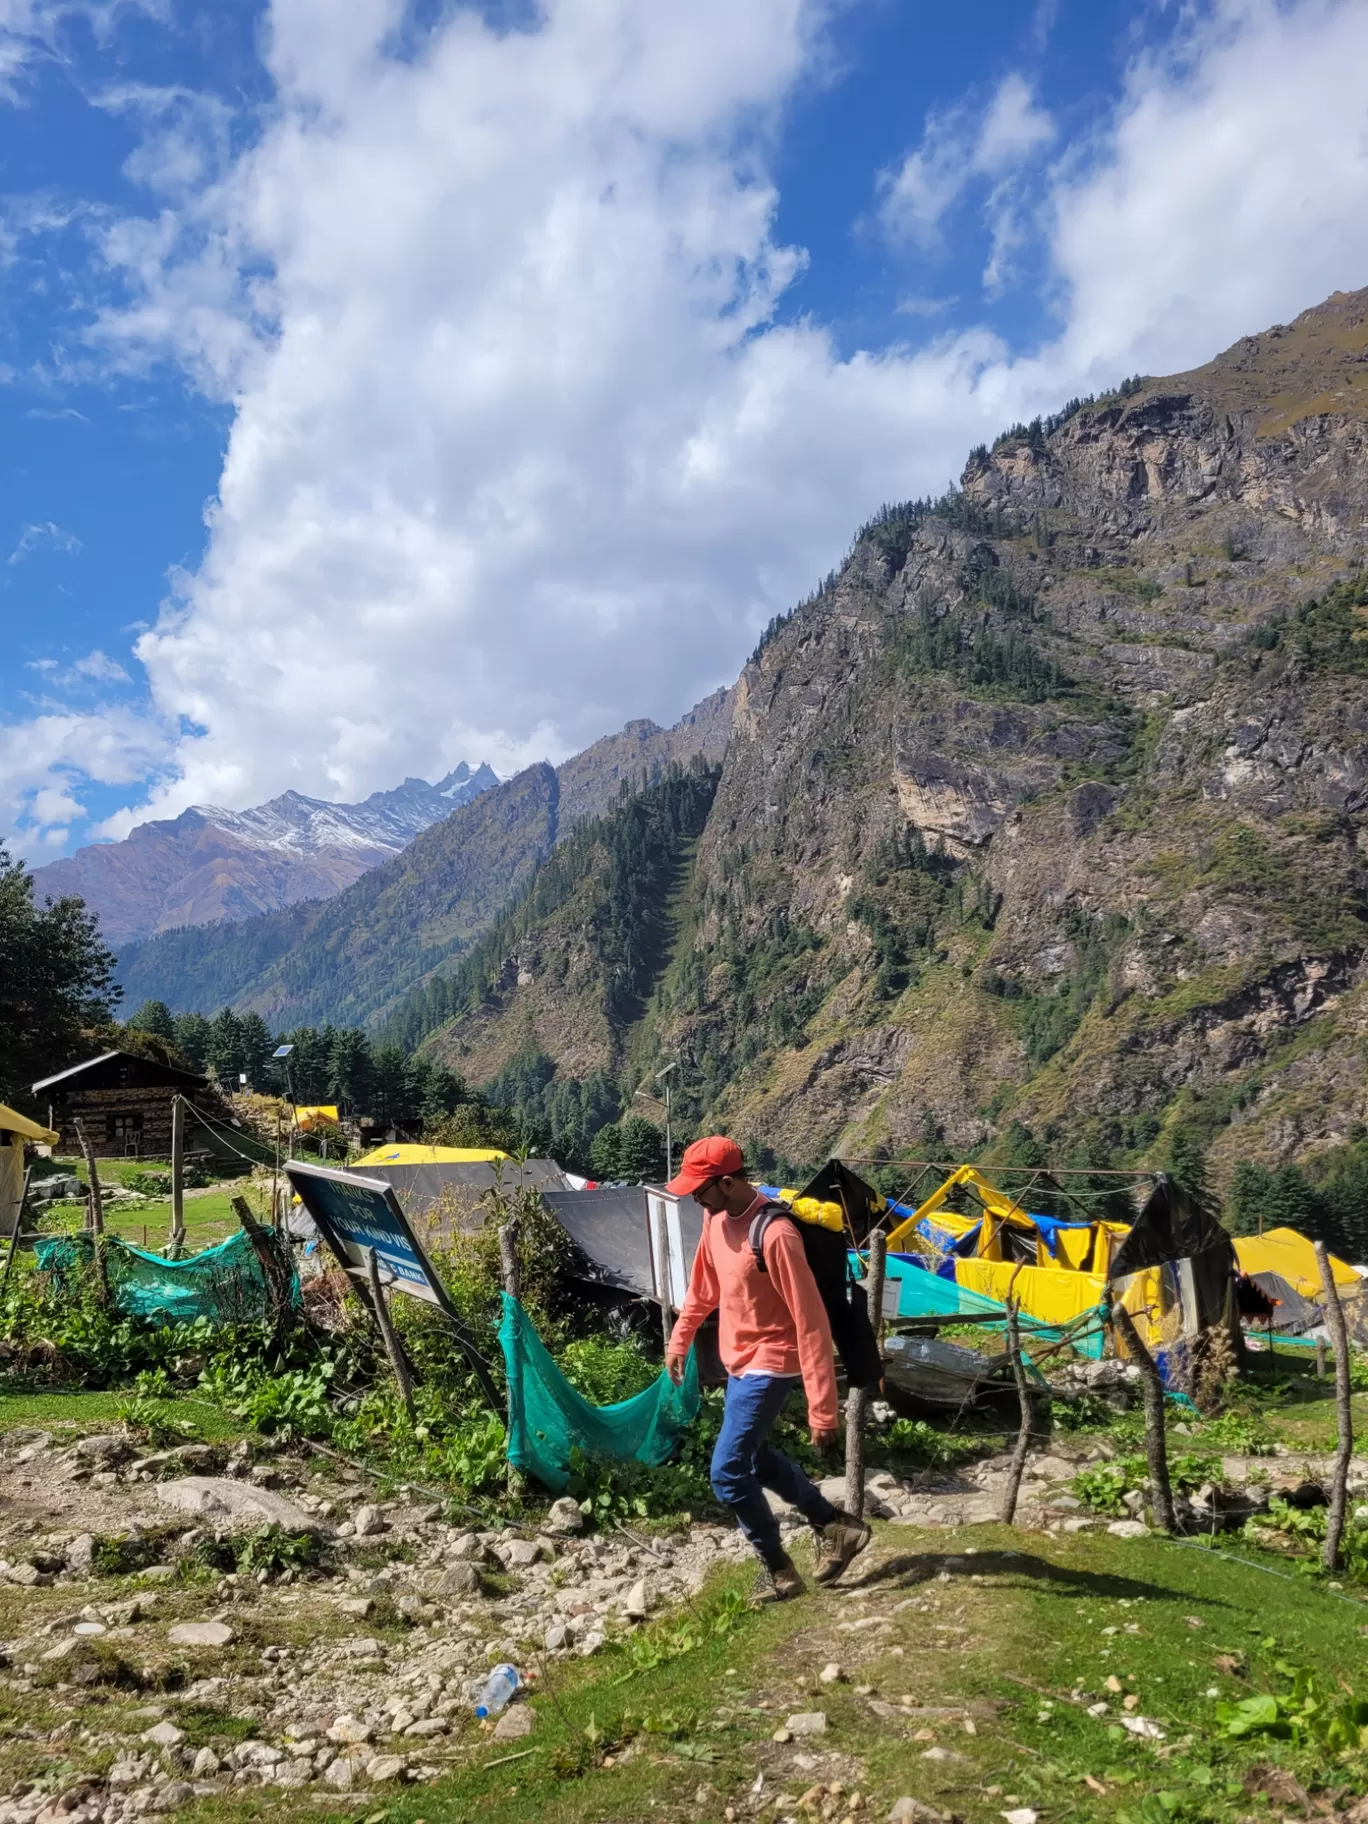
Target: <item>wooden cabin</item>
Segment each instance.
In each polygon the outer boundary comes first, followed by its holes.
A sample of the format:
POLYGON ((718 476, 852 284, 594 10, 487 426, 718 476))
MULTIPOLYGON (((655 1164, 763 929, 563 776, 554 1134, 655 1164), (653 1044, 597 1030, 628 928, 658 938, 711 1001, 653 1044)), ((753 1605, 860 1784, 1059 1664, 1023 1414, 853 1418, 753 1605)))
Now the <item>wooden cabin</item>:
MULTIPOLYGON (((150 1058, 114 1050, 36 1082, 31 1088, 35 1099, 52 1107, 50 1125, 60 1133, 56 1151, 67 1156, 81 1151, 74 1124, 79 1117, 96 1157, 168 1159, 171 1153, 172 1100, 178 1094, 222 1123, 229 1117, 206 1076, 150 1058)), ((203 1125, 193 1122, 193 1144, 196 1151, 217 1150, 203 1125)))

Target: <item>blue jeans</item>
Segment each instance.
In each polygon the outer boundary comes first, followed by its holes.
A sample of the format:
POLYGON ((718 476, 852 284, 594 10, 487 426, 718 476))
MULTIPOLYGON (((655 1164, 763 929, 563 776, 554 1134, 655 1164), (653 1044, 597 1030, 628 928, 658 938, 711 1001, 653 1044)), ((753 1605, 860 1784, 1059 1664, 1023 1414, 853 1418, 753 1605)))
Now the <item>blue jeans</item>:
POLYGON ((722 1428, 711 1461, 710 1480, 717 1499, 735 1514, 739 1527, 770 1571, 785 1562, 778 1521, 762 1492, 768 1488, 794 1507, 817 1529, 838 1518, 838 1511, 794 1462, 769 1446, 768 1437, 798 1379, 794 1377, 751 1375, 727 1379, 722 1428))

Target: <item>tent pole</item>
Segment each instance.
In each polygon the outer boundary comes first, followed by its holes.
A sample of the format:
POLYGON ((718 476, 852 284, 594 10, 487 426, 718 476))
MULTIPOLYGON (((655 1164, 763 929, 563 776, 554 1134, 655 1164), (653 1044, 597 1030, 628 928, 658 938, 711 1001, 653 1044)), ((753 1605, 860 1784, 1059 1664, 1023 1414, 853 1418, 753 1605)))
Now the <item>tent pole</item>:
POLYGON ((1006 1319, 1007 1341, 1020 1407, 1020 1425, 1004 1491, 1001 1518, 1004 1524, 1013 1524, 1020 1488, 1030 1444, 1034 1417, 1032 1398, 1021 1351, 1019 1319, 1019 1302, 1010 1292, 1006 1302, 1006 1319))
POLYGON ((374 1248, 367 1248, 366 1253, 366 1266, 372 1301, 384 1345, 406 1413, 411 1422, 416 1416, 412 1383, 407 1363, 393 1326, 380 1277, 377 1256, 374 1248))

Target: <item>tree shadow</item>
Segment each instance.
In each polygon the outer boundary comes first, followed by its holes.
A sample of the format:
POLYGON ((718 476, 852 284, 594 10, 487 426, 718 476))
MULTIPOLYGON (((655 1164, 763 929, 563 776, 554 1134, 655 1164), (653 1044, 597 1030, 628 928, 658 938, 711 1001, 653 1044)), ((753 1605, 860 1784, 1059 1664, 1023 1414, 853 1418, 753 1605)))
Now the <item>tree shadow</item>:
MULTIPOLYGON (((986 1551, 980 1548, 970 1555, 962 1552, 921 1552, 896 1554, 869 1567, 862 1575, 842 1579, 838 1589, 846 1592, 889 1587, 905 1589, 918 1587, 935 1580, 943 1570, 964 1574, 970 1572, 1012 1579, 1023 1585, 1050 1585, 1074 1595, 1113 1600, 1148 1598, 1191 1600, 1191 1592, 1120 1574, 1098 1572, 1057 1564, 1046 1558, 1025 1551, 986 1551)), ((1212 1606, 1230 1607, 1223 1599, 1203 1595, 1202 1601, 1212 1606)))

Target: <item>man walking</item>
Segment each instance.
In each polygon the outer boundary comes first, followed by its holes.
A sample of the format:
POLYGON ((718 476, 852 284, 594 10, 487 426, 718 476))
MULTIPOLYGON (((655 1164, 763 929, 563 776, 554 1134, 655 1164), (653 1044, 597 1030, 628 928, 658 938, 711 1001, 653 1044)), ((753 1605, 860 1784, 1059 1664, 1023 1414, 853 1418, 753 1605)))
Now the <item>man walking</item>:
POLYGON ((752 1223, 771 1203, 745 1178, 742 1151, 733 1141, 717 1135, 691 1144, 684 1153, 679 1174, 667 1187, 675 1196, 691 1195, 705 1212, 702 1236, 693 1264, 688 1291, 667 1346, 666 1366, 674 1382, 681 1381, 688 1350, 701 1323, 718 1310, 720 1353, 728 1374, 723 1423, 711 1464, 711 1483, 718 1500, 731 1509, 763 1565, 757 1601, 783 1600, 802 1593, 806 1585, 781 1543, 779 1525, 762 1491, 768 1487, 797 1509, 817 1532, 815 1576, 820 1584, 835 1581, 870 1539, 870 1528, 830 1503, 796 1463, 769 1446, 770 1432, 800 1379, 806 1395, 812 1443, 819 1449, 834 1445, 838 1436, 834 1351, 828 1316, 794 1221, 786 1216, 766 1224, 761 1245, 763 1271, 749 1242, 752 1223))

